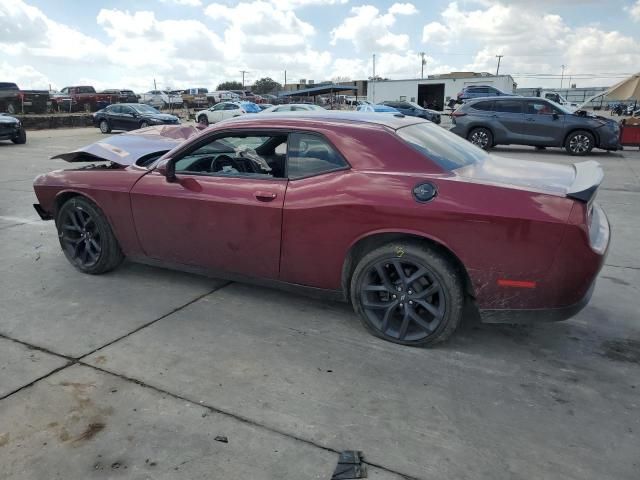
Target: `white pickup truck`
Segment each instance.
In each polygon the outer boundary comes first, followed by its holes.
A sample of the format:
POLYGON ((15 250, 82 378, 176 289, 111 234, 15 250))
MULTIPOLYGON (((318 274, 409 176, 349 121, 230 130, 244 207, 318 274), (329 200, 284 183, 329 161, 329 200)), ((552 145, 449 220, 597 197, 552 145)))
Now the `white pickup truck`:
POLYGON ((179 94, 175 94, 168 91, 155 90, 140 94, 140 103, 144 103, 157 108, 168 108, 172 107, 179 108, 183 107, 183 99, 179 94))
POLYGON ((547 99, 564 106, 570 110, 576 110, 579 105, 577 102, 570 102, 564 97, 560 94, 554 91, 542 90, 539 96, 547 99))

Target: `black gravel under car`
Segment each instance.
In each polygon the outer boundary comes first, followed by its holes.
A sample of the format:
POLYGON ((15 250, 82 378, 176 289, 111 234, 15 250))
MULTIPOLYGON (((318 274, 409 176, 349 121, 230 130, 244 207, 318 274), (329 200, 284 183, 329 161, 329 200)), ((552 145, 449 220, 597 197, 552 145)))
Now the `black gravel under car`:
POLYGON ((16 144, 22 144, 26 143, 26 133, 24 127, 18 119, 2 113, 0 113, 0 140, 10 140, 16 144))

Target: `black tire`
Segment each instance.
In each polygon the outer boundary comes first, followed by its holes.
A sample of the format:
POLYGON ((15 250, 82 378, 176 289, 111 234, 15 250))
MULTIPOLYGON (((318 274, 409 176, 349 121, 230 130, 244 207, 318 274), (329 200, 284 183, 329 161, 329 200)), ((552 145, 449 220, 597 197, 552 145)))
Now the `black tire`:
POLYGON ((16 108, 14 104, 14 103, 11 102, 7 104, 6 109, 7 113, 12 115, 16 113, 16 108))
POLYGON ((444 341, 456 330, 462 318, 464 303, 464 291, 461 273, 443 256, 427 246, 409 241, 398 241, 378 248, 365 255, 358 263, 351 278, 350 287, 351 302, 366 329, 377 337, 399 344, 411 346, 428 346, 444 341))
POLYGON ((94 203, 82 196, 76 196, 65 202, 59 210, 56 219, 56 226, 62 250, 69 262, 81 272, 89 274, 101 274, 113 270, 123 261, 124 256, 105 216, 94 203))
POLYGON ((26 133, 25 129, 22 127, 17 135, 11 141, 15 144, 25 144, 27 140, 26 133))
POLYGON ((208 117, 205 115, 200 115, 198 118, 198 122, 204 125, 208 126, 209 124, 208 117))
POLYGON ((471 130, 467 136, 467 140, 473 144, 485 150, 489 150, 493 145, 493 136, 490 130, 484 127, 476 127, 471 130))
POLYGON ((102 134, 107 134, 111 133, 111 127, 109 123, 106 119, 102 119, 99 123, 99 128, 102 134))
POLYGON ((140 129, 145 128, 149 127, 149 126, 148 122, 144 121, 143 120, 140 124, 140 129))
POLYGON ((583 156, 589 154, 595 146, 595 139, 591 132, 579 130, 570 133, 565 140, 565 149, 571 156, 583 156))

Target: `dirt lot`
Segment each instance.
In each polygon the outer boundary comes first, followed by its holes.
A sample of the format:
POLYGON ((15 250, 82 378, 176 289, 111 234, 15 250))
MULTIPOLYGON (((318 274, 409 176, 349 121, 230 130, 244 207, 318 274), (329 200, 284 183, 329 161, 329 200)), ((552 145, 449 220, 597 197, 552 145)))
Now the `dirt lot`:
MULTIPOLYGON (((0 144, 0 479, 98 478, 163 479, 329 479, 342 449, 362 450, 369 464, 369 479, 640 479, 640 243, 640 152, 598 153, 592 156, 603 164, 607 176, 599 196, 613 226, 613 244, 590 305, 571 321, 522 327, 480 325, 469 319, 449 342, 434 349, 412 349, 387 343, 367 335, 348 305, 317 301, 281 292, 131 264, 101 277, 82 276, 67 263, 59 248, 53 223, 40 221, 33 210, 32 179, 40 173, 67 165, 47 157, 100 139, 96 129, 30 132, 27 145, 0 144), (215 440, 216 436, 228 437, 228 443, 215 440)), ((495 154, 555 162, 572 161, 562 151, 498 148, 495 154)))

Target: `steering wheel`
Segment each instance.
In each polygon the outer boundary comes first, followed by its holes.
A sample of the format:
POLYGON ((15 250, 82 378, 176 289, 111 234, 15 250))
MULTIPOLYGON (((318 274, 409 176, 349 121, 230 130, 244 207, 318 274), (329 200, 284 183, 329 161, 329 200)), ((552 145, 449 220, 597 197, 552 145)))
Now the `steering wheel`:
POLYGON ((231 156, 223 154, 213 158, 210 165, 209 170, 210 173, 214 173, 218 171, 216 168, 219 161, 220 162, 225 162, 229 165, 233 166, 234 162, 234 160, 231 156))

